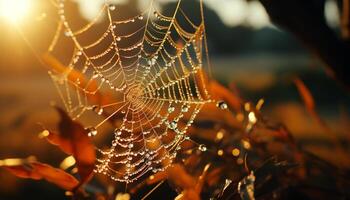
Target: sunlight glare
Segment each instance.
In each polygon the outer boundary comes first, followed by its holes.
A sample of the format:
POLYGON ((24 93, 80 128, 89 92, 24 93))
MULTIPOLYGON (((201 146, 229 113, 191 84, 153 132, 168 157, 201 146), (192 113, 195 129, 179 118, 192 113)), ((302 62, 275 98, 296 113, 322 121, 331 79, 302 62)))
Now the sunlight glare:
POLYGON ((26 15, 27 14, 30 7, 30 3, 29 0, 0 0, 0 16, 13 23, 16 23, 23 19, 26 15))

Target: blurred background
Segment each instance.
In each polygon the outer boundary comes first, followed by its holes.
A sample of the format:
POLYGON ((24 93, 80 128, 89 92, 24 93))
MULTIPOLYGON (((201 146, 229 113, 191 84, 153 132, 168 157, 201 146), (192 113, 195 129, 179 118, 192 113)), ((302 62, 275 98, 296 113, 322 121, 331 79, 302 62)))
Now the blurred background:
MULTIPOLYGON (((263 108, 263 112, 268 118, 284 123, 303 147, 338 165, 345 165, 335 156, 331 156, 333 147, 326 132, 310 117, 292 80, 297 77, 301 78, 310 89, 316 103, 316 109, 327 124, 345 144, 350 140, 348 119, 350 108, 350 95, 342 86, 326 75, 322 63, 305 48, 294 36, 271 23, 263 6, 257 1, 235 0, 204 0, 207 32, 210 56, 212 65, 212 77, 227 86, 238 90, 242 98, 248 101, 256 102, 263 97, 266 103, 263 108)), ((26 157, 34 154, 42 161, 58 165, 65 156, 37 137, 44 123, 46 127, 53 127, 57 121, 57 116, 49 102, 60 102, 57 92, 47 73, 47 68, 40 63, 36 57, 35 53, 44 53, 48 47, 54 35, 58 20, 55 9, 48 0, 0 0, 0 138, 0 159, 11 157, 26 157)), ((0 199, 27 199, 26 194, 31 193, 37 199, 46 199, 54 197, 58 199, 64 198, 64 193, 48 184, 18 179, 11 175, 0 171, 0 199)), ((96 16, 104 0, 76 0, 69 3, 69 9, 74 13, 79 13, 74 16, 74 23, 85 24, 96 16)), ((335 32, 339 32, 340 20, 339 7, 337 2, 333 0, 326 0, 324 15, 328 24, 335 32)), ((137 13, 149 4, 149 0, 114 0, 113 2, 123 7, 120 12, 129 13, 137 13)), ((164 10, 175 2, 170 0, 159 0, 157 6, 160 10, 164 10)), ((195 4, 199 3, 195 0, 187 0, 182 5, 183 10, 190 9, 195 4)), ((62 57, 68 59, 71 54, 70 50, 61 48, 62 57)))

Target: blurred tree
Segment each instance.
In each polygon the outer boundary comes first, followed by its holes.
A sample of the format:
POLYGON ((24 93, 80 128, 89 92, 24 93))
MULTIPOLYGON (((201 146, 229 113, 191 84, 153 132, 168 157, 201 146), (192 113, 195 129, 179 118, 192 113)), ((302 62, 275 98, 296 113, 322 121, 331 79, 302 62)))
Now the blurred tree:
POLYGON ((343 16, 342 21, 344 25, 342 26, 343 37, 341 37, 334 32, 327 24, 325 19, 324 10, 325 0, 313 0, 309 1, 299 0, 287 0, 283 1, 277 0, 260 0, 268 13, 272 21, 276 24, 291 32, 299 39, 328 66, 329 73, 349 88, 350 84, 350 78, 349 80, 350 71, 349 67, 350 63, 350 59, 348 59, 349 52, 349 42, 347 34, 349 28, 348 24, 349 18, 349 0, 343 0, 343 16))

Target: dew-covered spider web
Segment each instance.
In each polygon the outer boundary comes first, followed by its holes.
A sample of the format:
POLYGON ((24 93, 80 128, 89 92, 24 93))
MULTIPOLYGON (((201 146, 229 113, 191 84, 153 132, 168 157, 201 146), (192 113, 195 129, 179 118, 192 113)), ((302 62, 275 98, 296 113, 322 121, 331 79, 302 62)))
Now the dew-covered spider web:
POLYGON ((211 102, 205 84, 205 79, 203 73, 203 62, 206 58, 206 50, 205 31, 202 2, 198 2, 198 16, 196 20, 192 20, 182 8, 182 1, 178 0, 173 8, 168 11, 168 15, 156 8, 155 2, 151 1, 147 8, 136 15, 127 17, 119 15, 120 11, 119 7, 106 1, 98 15, 85 26, 76 28, 66 15, 66 1, 60 0, 54 3, 57 7, 60 20, 58 30, 49 51, 53 51, 60 42, 59 36, 63 35, 73 43, 74 49, 72 57, 64 70, 52 70, 50 74, 59 92, 66 110, 74 120, 81 120, 88 131, 89 136, 98 138, 99 134, 112 126, 113 136, 109 136, 109 145, 98 148, 98 158, 95 171, 110 176, 113 180, 123 182, 132 182, 147 174, 165 170, 172 162, 176 155, 181 143, 187 139, 186 133, 204 104, 211 102), (108 20, 107 24, 101 33, 101 20, 108 20), (93 40, 86 39, 87 35, 92 34, 96 36, 93 40))

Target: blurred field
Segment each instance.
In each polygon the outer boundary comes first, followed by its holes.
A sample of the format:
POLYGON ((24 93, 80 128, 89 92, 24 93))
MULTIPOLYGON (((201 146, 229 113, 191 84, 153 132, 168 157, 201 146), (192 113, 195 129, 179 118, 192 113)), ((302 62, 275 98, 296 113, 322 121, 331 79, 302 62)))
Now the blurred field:
MULTIPOLYGON (((292 81, 293 77, 300 76, 311 88, 315 95, 318 110, 323 118, 346 146, 349 142, 348 129, 349 95, 328 77, 319 68, 315 68, 319 63, 310 57, 303 55, 258 55, 254 56, 237 56, 216 57, 212 58, 213 76, 226 85, 234 84, 238 89, 245 100, 256 102, 261 98, 265 99, 266 104, 263 108, 264 114, 272 120, 284 123, 296 138, 305 148, 330 161, 340 166, 347 166, 347 163, 342 163, 341 155, 332 155, 333 145, 328 134, 306 111, 297 90, 292 81)), ((9 70, 3 70, 0 76, 0 157, 26 157, 30 155, 36 155, 40 160, 55 164, 59 163, 64 157, 57 159, 57 155, 62 155, 55 148, 51 148, 44 140, 38 139, 38 134, 42 129, 39 124, 43 124, 47 127, 54 128, 58 117, 49 103, 54 102, 61 104, 58 94, 45 69, 40 66, 31 66, 19 73, 9 70), (54 161, 51 155, 56 155, 54 161)), ((19 180, 10 174, 2 173, 0 177, 0 181, 8 183, 0 186, 0 193, 11 198, 15 198, 15 188, 19 188, 22 194, 28 190, 39 191, 43 189, 56 191, 56 198, 61 199, 59 189, 55 189, 39 182, 34 184, 28 180, 19 180), (19 183, 23 187, 17 187, 19 183)), ((51 193, 46 192, 38 195, 44 199, 48 196, 52 197, 51 193)))
MULTIPOLYGON (((241 93, 242 97, 248 101, 256 101, 261 98, 265 99, 264 111, 267 116, 277 121, 282 121, 301 142, 311 145, 327 145, 327 134, 308 116, 297 91, 291 80, 297 76, 304 78, 305 82, 309 84, 317 102, 317 109, 333 129, 342 137, 346 128, 338 124, 340 114, 346 115, 349 107, 349 97, 344 90, 324 74, 320 68, 315 67, 320 64, 312 58, 304 55, 261 55, 252 56, 213 57, 212 61, 214 78, 218 79, 225 84, 235 84, 241 93)), ((36 135, 40 129, 39 122, 51 127, 57 119, 53 110, 50 105, 51 102, 61 103, 58 94, 45 69, 39 66, 31 66, 29 70, 23 70, 19 74, 11 71, 0 73, 0 109, 1 113, 0 120, 0 139, 1 156, 14 156, 16 152, 25 152, 29 149, 28 155, 40 153, 40 147, 35 146, 37 139, 36 135)))

